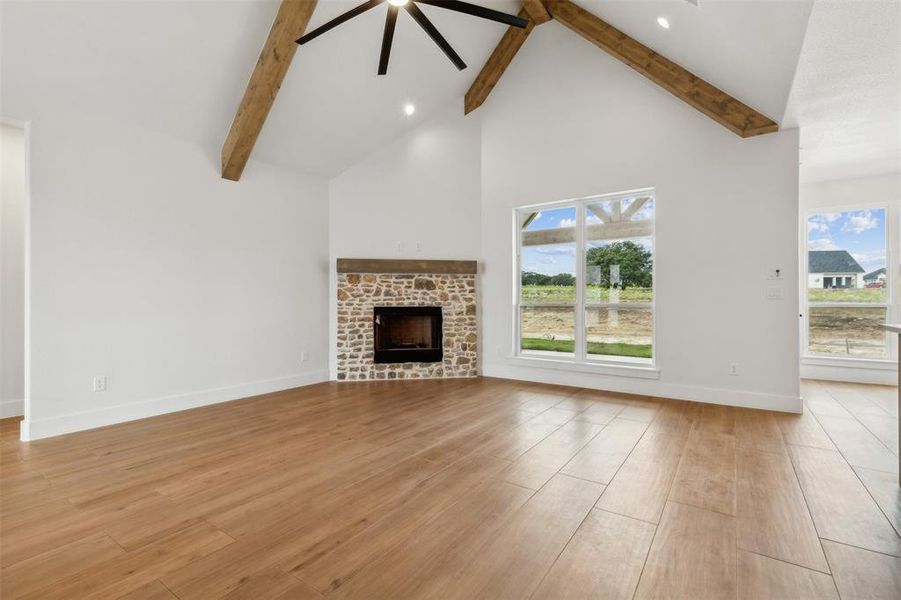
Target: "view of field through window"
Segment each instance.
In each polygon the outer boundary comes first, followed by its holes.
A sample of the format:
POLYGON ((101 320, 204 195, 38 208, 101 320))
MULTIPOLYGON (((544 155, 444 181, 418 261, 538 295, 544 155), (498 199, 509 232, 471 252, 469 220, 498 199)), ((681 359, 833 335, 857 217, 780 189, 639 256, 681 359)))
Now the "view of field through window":
POLYGON ((889 284, 886 257, 886 212, 884 208, 812 214, 807 219, 808 274, 807 289, 808 311, 807 319, 808 347, 809 354, 841 357, 884 358, 888 356, 886 332, 881 328, 887 317, 889 284))
POLYGON ((540 211, 525 215, 526 221, 523 230, 521 304, 521 349, 526 350, 543 351, 573 354, 575 347, 576 273, 576 244, 575 227, 577 210, 574 206, 540 211), (536 235, 531 240, 526 236, 530 234, 536 235))
POLYGON ((581 340, 586 358, 624 357, 628 359, 649 360, 653 357, 653 226, 654 200, 649 194, 636 196, 605 198, 583 201, 581 205, 561 207, 519 213, 522 230, 520 255, 521 275, 520 313, 520 346, 523 351, 571 356, 576 355, 576 344, 581 340), (577 336, 576 315, 581 312, 583 333, 577 336), (579 286, 582 286, 582 301, 579 303, 579 286), (580 263, 584 265, 584 272, 578 273, 580 263), (584 247, 577 247, 580 238, 584 247))

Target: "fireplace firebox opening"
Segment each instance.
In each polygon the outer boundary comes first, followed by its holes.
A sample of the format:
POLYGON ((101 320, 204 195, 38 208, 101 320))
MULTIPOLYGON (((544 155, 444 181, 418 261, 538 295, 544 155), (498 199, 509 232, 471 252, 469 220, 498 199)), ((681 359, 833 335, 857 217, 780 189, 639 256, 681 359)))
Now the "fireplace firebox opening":
POLYGON ((442 307, 400 306, 398 307, 374 307, 374 363, 434 362, 441 362, 443 358, 442 307))

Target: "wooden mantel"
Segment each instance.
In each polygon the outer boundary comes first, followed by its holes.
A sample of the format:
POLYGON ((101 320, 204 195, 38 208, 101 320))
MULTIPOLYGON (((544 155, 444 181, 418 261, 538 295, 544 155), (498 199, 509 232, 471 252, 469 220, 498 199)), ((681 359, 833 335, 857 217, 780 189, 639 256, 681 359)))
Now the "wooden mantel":
POLYGON ((477 274, 477 261, 457 260, 394 259, 367 259, 337 258, 337 273, 364 273, 433 274, 477 274))

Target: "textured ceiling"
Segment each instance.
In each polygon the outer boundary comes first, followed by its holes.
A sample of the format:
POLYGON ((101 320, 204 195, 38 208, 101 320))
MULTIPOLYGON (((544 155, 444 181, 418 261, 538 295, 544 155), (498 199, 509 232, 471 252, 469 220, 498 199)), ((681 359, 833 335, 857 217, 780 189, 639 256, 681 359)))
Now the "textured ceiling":
POLYGON ((874 0, 858 2, 819 0, 812 11, 785 119, 785 125, 801 128, 801 181, 813 181, 865 176, 901 170, 901 2, 874 0))

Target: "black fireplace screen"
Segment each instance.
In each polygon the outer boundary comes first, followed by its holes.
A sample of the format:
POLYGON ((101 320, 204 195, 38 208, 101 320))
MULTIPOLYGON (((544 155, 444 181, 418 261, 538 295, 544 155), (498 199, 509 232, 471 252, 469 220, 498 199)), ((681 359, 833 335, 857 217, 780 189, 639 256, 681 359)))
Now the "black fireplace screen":
POLYGON ((374 363, 439 362, 443 360, 442 337, 442 307, 374 307, 374 363))

